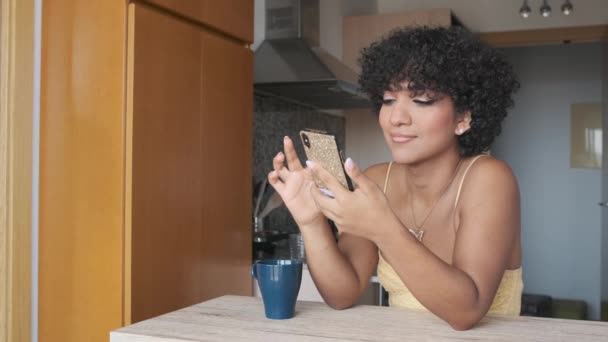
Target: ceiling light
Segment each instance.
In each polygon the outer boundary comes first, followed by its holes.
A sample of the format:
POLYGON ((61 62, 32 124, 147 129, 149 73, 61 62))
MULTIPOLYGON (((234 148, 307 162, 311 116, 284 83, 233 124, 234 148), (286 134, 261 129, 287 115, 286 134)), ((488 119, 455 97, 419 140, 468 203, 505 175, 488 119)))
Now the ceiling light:
POLYGON ((570 15, 573 11, 573 6, 570 2, 569 0, 566 0, 564 4, 561 6, 561 10, 564 15, 570 15))
POLYGON ((547 0, 543 0, 543 4, 540 8, 540 12, 543 17, 549 17, 551 13, 551 7, 548 5, 547 0))
POLYGON ((531 10, 529 6, 528 5, 527 0, 524 0, 524 1, 519 11, 520 15, 524 18, 528 18, 531 13, 531 10))

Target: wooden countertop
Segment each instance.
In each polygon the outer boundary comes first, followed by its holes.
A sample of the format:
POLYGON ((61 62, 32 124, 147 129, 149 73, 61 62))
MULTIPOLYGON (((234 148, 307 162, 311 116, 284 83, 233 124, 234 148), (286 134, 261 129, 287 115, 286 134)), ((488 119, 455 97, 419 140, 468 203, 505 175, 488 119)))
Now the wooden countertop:
POLYGON ((361 341, 402 341, 406 340, 445 341, 475 340, 492 341, 608 341, 608 323, 602 322, 569 320, 529 317, 486 317, 473 329, 466 331, 455 331, 447 324, 428 312, 424 312, 393 308, 372 306, 358 306, 342 311, 333 310, 323 303, 311 302, 298 302, 296 306, 296 316, 288 320, 270 320, 265 318, 261 299, 253 297, 224 296, 129 326, 111 332, 111 342, 172 341, 361 341))

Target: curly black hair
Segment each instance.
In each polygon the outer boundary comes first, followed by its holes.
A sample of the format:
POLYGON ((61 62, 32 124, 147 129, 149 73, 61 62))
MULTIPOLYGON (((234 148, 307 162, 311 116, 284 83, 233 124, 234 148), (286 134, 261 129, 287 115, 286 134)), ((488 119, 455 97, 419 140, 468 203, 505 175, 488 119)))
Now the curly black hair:
POLYGON ((502 121, 507 113, 507 109, 513 106, 512 94, 519 88, 519 83, 511 66, 500 52, 484 44, 470 32, 460 27, 436 27, 416 26, 396 29, 363 50, 358 61, 361 67, 359 79, 360 90, 370 98, 374 111, 378 113, 382 105, 383 93, 389 89, 399 89, 402 82, 407 81, 409 91, 415 96, 428 92, 451 96, 457 113, 471 112, 471 128, 458 138, 462 156, 471 156, 488 150, 495 137, 500 134, 502 121))

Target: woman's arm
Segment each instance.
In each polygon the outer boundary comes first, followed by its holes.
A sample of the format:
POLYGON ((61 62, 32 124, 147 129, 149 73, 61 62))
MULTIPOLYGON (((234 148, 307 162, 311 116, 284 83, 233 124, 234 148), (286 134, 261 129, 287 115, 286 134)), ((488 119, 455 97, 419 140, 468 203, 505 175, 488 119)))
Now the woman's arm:
POLYGON ((269 182, 280 195, 299 227, 303 238, 307 256, 307 263, 315 284, 325 301, 334 308, 345 308, 353 305, 367 287, 371 274, 377 263, 377 248, 370 240, 343 233, 337 245, 331 232, 326 218, 317 206, 312 196, 312 192, 318 192, 314 184, 309 170, 302 166, 295 150, 293 143, 289 137, 284 137, 284 153, 278 153, 273 160, 273 171, 269 173, 268 178, 269 182))
POLYGON ((328 224, 326 227, 300 227, 306 248, 307 264, 314 282, 325 302, 334 309, 344 309, 353 306, 368 286, 371 275, 377 264, 378 256, 376 246, 369 240, 349 234, 342 234, 337 245, 334 239, 328 224))
MULTIPOLYGON (((378 261, 378 249, 372 241, 349 233, 342 233, 336 245, 326 220, 324 225, 318 225, 314 227, 300 227, 306 248, 307 261, 310 272, 317 288, 327 304, 336 309, 343 309, 354 305, 369 285, 369 281, 378 261)), ((366 176, 376 183, 381 182, 386 171, 386 164, 369 167, 365 172, 366 176)))
POLYGON ((514 177, 508 166, 502 162, 490 158, 480 161, 470 171, 467 186, 462 194, 459 215, 460 220, 453 257, 452 266, 446 263, 417 241, 395 217, 384 222, 389 228, 385 234, 379 235, 374 239, 384 257, 392 266, 408 288, 424 306, 458 330, 469 329, 481 319, 490 308, 506 267, 520 227, 519 191, 514 177))

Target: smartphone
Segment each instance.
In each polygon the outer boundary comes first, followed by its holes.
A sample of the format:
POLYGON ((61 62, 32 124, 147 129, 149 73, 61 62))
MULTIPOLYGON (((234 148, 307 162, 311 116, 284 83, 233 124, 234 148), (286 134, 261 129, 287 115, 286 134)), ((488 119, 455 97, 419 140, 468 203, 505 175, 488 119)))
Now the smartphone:
MULTIPOLYGON (((305 152, 307 159, 315 162, 319 164, 328 171, 345 187, 352 191, 353 187, 352 182, 344 170, 344 159, 338 149, 335 136, 326 132, 317 130, 306 129, 299 132, 300 136, 305 152)), ((321 180, 315 177, 313 180, 322 193, 330 197, 334 197, 332 193, 321 180)))

